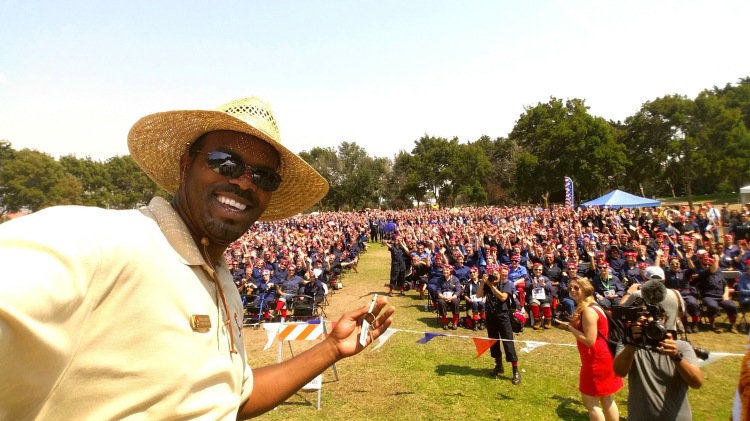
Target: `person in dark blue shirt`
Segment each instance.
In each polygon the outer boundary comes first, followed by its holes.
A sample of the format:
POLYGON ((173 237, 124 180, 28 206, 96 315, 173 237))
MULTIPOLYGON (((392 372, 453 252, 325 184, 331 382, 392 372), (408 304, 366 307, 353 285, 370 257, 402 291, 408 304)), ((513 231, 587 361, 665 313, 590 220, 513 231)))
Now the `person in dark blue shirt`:
POLYGON ((391 264, 389 290, 388 296, 393 296, 393 292, 394 288, 398 288, 400 292, 400 295, 404 295, 404 285, 406 274, 406 263, 405 259, 409 256, 409 249, 399 234, 394 235, 392 240, 387 240, 386 243, 391 255, 391 264))
POLYGON ((463 290, 463 294, 466 304, 467 312, 471 312, 471 321, 468 327, 475 331, 478 329, 483 331, 486 317, 485 302, 486 298, 477 296, 478 291, 482 286, 479 280, 479 270, 475 267, 471 267, 470 272, 470 278, 463 290))
POLYGON ((494 377, 504 373, 501 346, 505 352, 505 360, 512 364, 513 371, 512 384, 517 385, 521 383, 521 378, 518 366, 518 359, 513 340, 513 331, 509 317, 514 317, 510 312, 517 308, 513 297, 514 291, 513 285, 508 279, 509 268, 504 265, 500 267, 493 265, 488 267, 488 275, 482 277, 482 286, 477 293, 477 297, 487 297, 485 302, 487 315, 487 332, 489 338, 499 339, 490 348, 491 355, 495 361, 495 367, 490 374, 494 377))
POLYGON ((442 326, 444 330, 451 329, 456 330, 458 326, 460 298, 461 298, 462 287, 459 280, 453 273, 454 267, 447 265, 443 265, 442 281, 437 295, 438 301, 438 311, 442 321, 442 326), (452 314, 452 321, 449 326, 447 319, 447 311, 450 307, 452 314))
POLYGON ((608 262, 604 261, 598 264, 597 271, 592 280, 595 290, 595 298, 600 306, 607 309, 614 305, 618 306, 625 292, 625 288, 617 277, 611 273, 608 262))

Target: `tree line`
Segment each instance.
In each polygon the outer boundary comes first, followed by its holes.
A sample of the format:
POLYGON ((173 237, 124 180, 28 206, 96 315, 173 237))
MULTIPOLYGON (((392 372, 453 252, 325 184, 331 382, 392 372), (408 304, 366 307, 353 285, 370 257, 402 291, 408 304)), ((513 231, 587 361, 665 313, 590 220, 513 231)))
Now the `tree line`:
MULTIPOLYGON (((398 209, 430 204, 446 207, 461 205, 510 205, 522 203, 546 204, 564 201, 563 178, 568 175, 575 181, 576 203, 596 197, 615 188, 650 197, 687 196, 738 191, 750 178, 750 76, 735 83, 704 90, 693 99, 683 95, 667 95, 644 103, 636 113, 623 121, 612 121, 590 114, 584 99, 552 99, 525 108, 508 137, 485 136, 464 143, 459 140, 425 135, 415 141, 411 151, 401 150, 391 159, 371 156, 355 142, 343 142, 336 148, 316 147, 299 155, 330 182, 330 191, 317 207, 321 210, 349 210, 369 207, 398 209)), ((16 151, 8 140, 0 140, 0 205, 5 213, 26 209, 34 211, 51 205, 74 204, 119 209, 132 208, 148 202, 155 195, 166 195, 137 166, 129 156, 118 156, 102 161, 68 155, 57 160, 45 153, 27 149, 16 151)))
POLYGON ((103 161, 94 160, 89 157, 79 159, 73 155, 62 156, 58 161, 47 153, 29 149, 14 150, 8 141, 0 139, 0 203, 3 213, 11 213, 26 209, 32 211, 55 205, 78 205, 95 206, 113 209, 129 209, 145 204, 156 194, 165 194, 137 166, 130 156, 116 156, 103 161))
POLYGON ((330 181, 331 191, 322 202, 326 209, 355 209, 367 207, 403 208, 426 203, 436 203, 441 206, 471 205, 510 205, 528 203, 547 204, 564 202, 563 178, 568 175, 574 181, 576 203, 595 198, 613 189, 620 189, 650 197, 687 196, 692 205, 692 195, 736 192, 750 180, 750 78, 745 77, 736 83, 704 90, 693 99, 683 95, 667 95, 644 103, 636 113, 623 121, 611 121, 591 114, 583 99, 560 99, 552 97, 548 102, 525 107, 509 136, 493 138, 486 136, 462 144, 457 138, 448 139, 426 135, 415 141, 411 151, 401 150, 392 160, 371 157, 355 143, 344 142, 337 148, 315 148, 300 155, 330 181))

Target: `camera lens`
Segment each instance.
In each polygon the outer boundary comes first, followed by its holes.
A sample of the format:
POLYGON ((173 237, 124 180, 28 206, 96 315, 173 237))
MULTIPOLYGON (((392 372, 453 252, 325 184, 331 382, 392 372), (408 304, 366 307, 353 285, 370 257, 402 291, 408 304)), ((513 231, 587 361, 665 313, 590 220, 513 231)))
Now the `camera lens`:
POLYGON ((660 322, 653 321, 648 323, 645 328, 644 334, 649 341, 653 343, 657 343, 660 342, 666 338, 667 330, 665 326, 660 322))

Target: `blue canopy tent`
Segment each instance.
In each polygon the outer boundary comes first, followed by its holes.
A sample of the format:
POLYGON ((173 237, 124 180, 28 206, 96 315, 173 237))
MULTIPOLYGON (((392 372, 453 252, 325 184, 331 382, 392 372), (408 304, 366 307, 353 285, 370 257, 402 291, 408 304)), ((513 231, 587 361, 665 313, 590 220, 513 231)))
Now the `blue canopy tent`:
POLYGON ((619 190, 613 190, 605 195, 585 203, 581 204, 581 206, 607 206, 611 208, 626 208, 649 207, 653 207, 660 206, 660 201, 641 197, 619 190))

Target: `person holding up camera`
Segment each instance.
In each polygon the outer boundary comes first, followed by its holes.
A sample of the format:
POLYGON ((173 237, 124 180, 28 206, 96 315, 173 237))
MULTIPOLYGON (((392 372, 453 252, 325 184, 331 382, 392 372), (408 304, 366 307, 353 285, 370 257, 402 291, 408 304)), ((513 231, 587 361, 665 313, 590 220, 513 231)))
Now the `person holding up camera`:
POLYGON ((688 388, 698 389, 702 386, 703 380, 694 348, 687 341, 675 340, 662 323, 668 318, 676 319, 675 309, 670 306, 661 306, 666 298, 673 294, 667 290, 662 281, 654 278, 643 285, 642 290, 651 291, 648 303, 637 319, 631 323, 627 330, 625 341, 618 343, 616 356, 613 365, 615 374, 620 377, 628 376, 629 395, 628 400, 628 419, 669 420, 692 420, 692 414, 688 399, 688 388), (651 311, 656 306, 662 313, 651 311), (660 337, 653 337, 660 332, 660 337))
POLYGON ((610 421, 619 419, 619 410, 612 395, 622 388, 623 384, 622 379, 616 376, 613 370, 613 358, 605 339, 608 335, 608 320, 600 306, 596 305, 594 294, 594 287, 587 278, 576 278, 571 280, 568 288, 571 297, 576 301, 577 306, 570 324, 556 319, 554 323, 555 327, 571 332, 576 339, 581 361, 581 368, 579 376, 579 389, 583 403, 587 409, 590 420, 603 420, 610 421))
POLYGON ((486 296, 486 326, 489 338, 500 339, 490 347, 491 356, 495 359, 496 366, 491 373, 492 377, 504 373, 504 369, 500 347, 501 342, 506 355, 506 361, 511 363, 513 372, 512 384, 517 385, 521 383, 521 378, 518 366, 518 359, 513 340, 513 332, 510 317, 514 317, 510 312, 514 306, 513 293, 514 295, 513 284, 508 279, 509 270, 507 266, 492 265, 487 267, 488 277, 482 277, 482 287, 477 290, 476 297, 480 299, 486 296))
POLYGON ((665 317, 664 325, 667 331, 671 332, 676 338, 678 317, 680 311, 686 307, 685 303, 681 295, 672 289, 666 289, 666 276, 664 270, 657 266, 650 266, 644 269, 643 276, 647 281, 642 284, 633 284, 624 295, 620 304, 623 306, 630 306, 634 305, 641 300, 649 304, 658 305, 662 307, 665 317))

